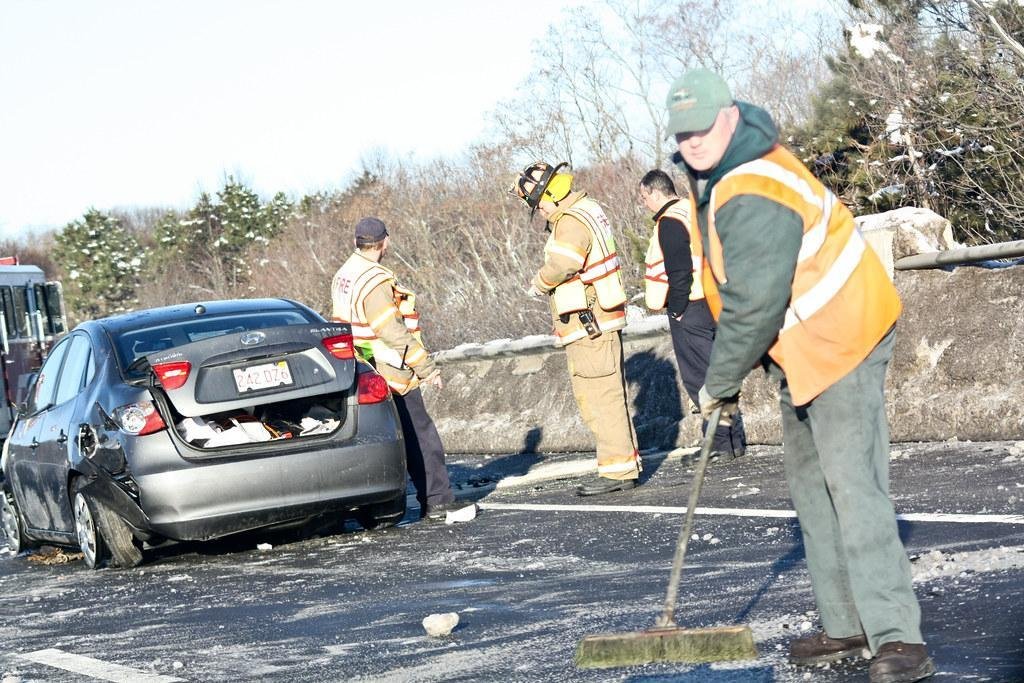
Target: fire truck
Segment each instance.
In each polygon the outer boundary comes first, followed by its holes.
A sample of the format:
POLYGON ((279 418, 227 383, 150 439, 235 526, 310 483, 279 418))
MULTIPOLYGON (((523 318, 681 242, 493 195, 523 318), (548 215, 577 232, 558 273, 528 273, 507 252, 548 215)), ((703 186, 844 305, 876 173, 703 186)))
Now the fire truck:
POLYGON ((15 415, 16 406, 25 399, 25 392, 33 374, 40 366, 50 348, 67 330, 66 311, 60 282, 47 282, 42 268, 30 265, 21 265, 16 257, 0 257, 0 359, 2 366, 0 377, 0 391, 3 396, 0 407, 0 439, 6 439, 15 415))

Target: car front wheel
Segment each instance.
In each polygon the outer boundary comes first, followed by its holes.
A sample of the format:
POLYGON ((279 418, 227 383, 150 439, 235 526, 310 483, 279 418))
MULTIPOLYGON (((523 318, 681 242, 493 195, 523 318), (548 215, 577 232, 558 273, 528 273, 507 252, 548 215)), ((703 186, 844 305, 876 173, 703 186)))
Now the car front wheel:
POLYGON ((82 491, 76 486, 74 505, 76 535, 87 566, 95 570, 104 560, 109 558, 113 567, 128 568, 138 566, 143 560, 140 544, 133 536, 127 524, 103 503, 82 491))
POLYGON ((106 548, 96 525, 93 509, 88 498, 80 491, 76 491, 73 501, 73 508, 77 541, 85 563, 89 568, 94 569, 98 568, 106 557, 106 548))
POLYGON ((30 543, 25 535, 21 516, 12 492, 0 490, 0 525, 3 531, 7 546, 12 552, 17 553, 29 547, 30 543))

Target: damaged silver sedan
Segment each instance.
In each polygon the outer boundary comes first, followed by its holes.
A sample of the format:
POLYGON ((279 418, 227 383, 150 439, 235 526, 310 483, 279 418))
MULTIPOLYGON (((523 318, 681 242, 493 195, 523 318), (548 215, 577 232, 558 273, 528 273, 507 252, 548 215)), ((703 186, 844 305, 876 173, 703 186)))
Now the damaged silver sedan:
POLYGON ((386 382, 369 366, 355 359, 349 325, 326 322, 313 310, 286 299, 211 302, 153 309, 82 323, 54 347, 35 380, 3 449, 0 518, 8 546, 17 551, 43 542, 80 548, 88 565, 134 566, 142 562, 144 549, 171 540, 206 540, 246 530, 291 524, 322 514, 353 515, 367 529, 392 525, 404 517, 406 476, 401 428, 386 382))

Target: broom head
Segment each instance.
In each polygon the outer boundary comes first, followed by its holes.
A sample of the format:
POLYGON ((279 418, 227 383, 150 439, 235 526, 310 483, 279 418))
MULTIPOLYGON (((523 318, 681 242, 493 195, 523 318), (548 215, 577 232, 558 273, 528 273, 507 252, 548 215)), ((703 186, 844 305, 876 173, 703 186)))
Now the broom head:
POLYGON ((575 661, 579 668, 605 668, 663 662, 701 663, 733 660, 756 659, 758 655, 751 630, 746 626, 728 626, 724 627, 682 629, 673 627, 655 628, 643 631, 586 636, 578 645, 575 661))

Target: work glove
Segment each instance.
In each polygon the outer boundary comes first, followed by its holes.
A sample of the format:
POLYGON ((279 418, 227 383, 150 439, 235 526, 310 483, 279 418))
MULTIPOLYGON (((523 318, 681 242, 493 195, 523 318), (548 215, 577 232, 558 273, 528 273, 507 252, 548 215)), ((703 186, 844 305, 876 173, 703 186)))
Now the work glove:
POLYGON ((703 385, 699 391, 700 412, 704 421, 709 420, 715 409, 721 407, 722 411, 719 420, 719 425, 728 426, 732 424, 733 418, 738 411, 739 394, 728 398, 722 398, 712 397, 703 385))

